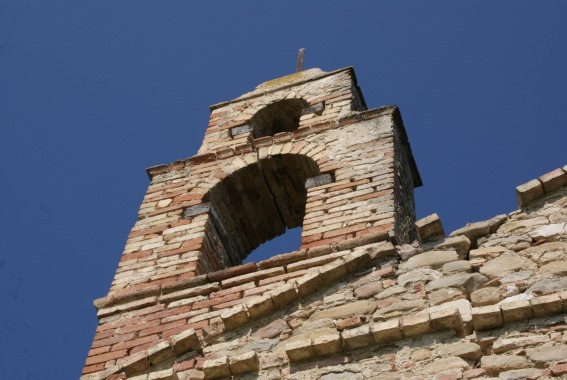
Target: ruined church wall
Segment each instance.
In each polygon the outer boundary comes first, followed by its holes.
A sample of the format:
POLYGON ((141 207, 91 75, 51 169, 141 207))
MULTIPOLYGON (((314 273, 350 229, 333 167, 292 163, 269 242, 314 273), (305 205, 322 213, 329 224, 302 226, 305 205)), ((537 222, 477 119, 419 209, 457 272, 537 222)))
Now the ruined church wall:
POLYGON ((567 376, 567 167, 559 168, 517 188, 519 210, 484 221, 471 223, 447 236, 437 214, 415 221, 413 188, 421 184, 399 111, 396 106, 367 110, 351 68, 329 73, 312 70, 267 82, 239 98, 212 107, 211 121, 199 153, 188 159, 148 169, 151 181, 108 294, 95 301, 99 322, 81 380, 282 379, 455 379, 466 378, 539 379, 567 376), (238 264, 254 247, 297 223, 302 225, 302 244, 297 251, 277 254, 257 263, 238 264), (265 135, 259 125, 279 112, 275 103, 299 118, 297 129, 265 135))

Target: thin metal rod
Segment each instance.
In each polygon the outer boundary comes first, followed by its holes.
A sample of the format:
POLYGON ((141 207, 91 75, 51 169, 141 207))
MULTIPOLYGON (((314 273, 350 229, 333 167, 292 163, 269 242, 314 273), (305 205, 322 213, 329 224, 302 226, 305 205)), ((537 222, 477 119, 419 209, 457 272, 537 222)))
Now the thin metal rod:
POLYGON ((303 69, 303 63, 305 48, 300 48, 298 54, 297 67, 296 72, 301 72, 303 69))

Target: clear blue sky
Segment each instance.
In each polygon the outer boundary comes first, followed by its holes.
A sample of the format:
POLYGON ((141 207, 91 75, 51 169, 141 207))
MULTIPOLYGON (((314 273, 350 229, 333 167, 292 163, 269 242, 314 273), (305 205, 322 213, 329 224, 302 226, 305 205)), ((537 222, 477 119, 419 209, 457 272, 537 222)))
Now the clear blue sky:
MULTIPOLYGON (((92 300, 106 295, 128 233, 149 182, 144 168, 195 155, 207 124, 210 105, 239 96, 264 81, 294 72, 297 48, 306 47, 305 68, 318 67, 327 71, 353 65, 369 108, 392 104, 400 107, 424 186, 416 190, 418 218, 436 212, 441 216, 447 233, 470 222, 515 210, 515 186, 566 164, 567 120, 567 1, 387 1, 258 2, 254 1, 10 1, 0 0, 0 167, 2 172, 0 206, 0 379, 75 379, 79 377, 97 323, 92 300)), ((297 248, 297 239, 271 248, 273 255, 297 248)))

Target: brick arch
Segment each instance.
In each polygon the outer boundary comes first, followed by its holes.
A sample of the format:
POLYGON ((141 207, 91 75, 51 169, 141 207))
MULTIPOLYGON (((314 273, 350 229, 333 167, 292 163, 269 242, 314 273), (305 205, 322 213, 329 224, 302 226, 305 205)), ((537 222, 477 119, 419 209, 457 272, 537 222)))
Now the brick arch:
POLYGON ((301 226, 304 218, 307 192, 305 188, 306 179, 319 175, 319 167, 313 159, 304 154, 279 154, 261 159, 254 163, 241 167, 215 184, 205 197, 209 210, 209 221, 206 235, 211 244, 215 244, 214 256, 206 258, 213 261, 213 267, 223 268, 239 264, 259 245, 282 234, 288 229, 301 226))
POLYGON ((308 103, 303 98, 292 98, 288 99, 282 99, 267 105, 255 113, 251 120, 253 127, 252 134, 254 138, 268 136, 272 136, 278 133, 285 132, 291 132, 295 130, 299 127, 299 123, 303 110, 308 107, 308 103))

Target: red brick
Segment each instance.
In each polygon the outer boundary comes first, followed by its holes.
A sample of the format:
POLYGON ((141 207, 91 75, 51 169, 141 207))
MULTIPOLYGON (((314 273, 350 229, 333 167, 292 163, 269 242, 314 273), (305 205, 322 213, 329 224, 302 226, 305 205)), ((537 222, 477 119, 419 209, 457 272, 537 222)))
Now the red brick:
POLYGON ((213 359, 214 357, 215 356, 210 356, 206 358, 202 357, 197 357, 196 360, 195 365, 195 369, 200 370, 204 369, 203 368, 203 363, 207 360, 213 359))
POLYGON ((297 277, 303 276, 307 271, 305 270, 299 270, 294 272, 283 274, 285 275, 280 275, 269 278, 263 279, 259 281, 259 286, 262 286, 270 284, 276 282, 284 281, 284 282, 297 277))
POLYGON ((144 316, 165 309, 166 306, 163 304, 158 304, 160 305, 156 305, 137 310, 126 313, 122 316, 127 317, 144 316))
POLYGON ((181 220, 171 223, 171 228, 189 224, 193 221, 190 219, 184 219, 182 220, 181 220))
POLYGON ((350 199, 351 202, 353 202, 365 200, 373 198, 381 197, 382 196, 391 194, 393 197, 393 193, 394 193, 392 189, 386 189, 388 190, 384 190, 376 192, 366 194, 355 197, 350 199))
POLYGON ((123 334, 140 331, 160 324, 160 320, 152 320, 154 321, 128 325, 120 328, 119 333, 123 334))
POLYGON ((182 247, 175 249, 160 252, 157 256, 160 258, 167 257, 175 255, 178 255, 194 250, 193 247, 183 247, 182 245, 182 247))
POLYGON ((145 251, 141 251, 127 254, 122 255, 120 262, 121 261, 122 262, 139 258, 148 257, 146 256, 151 256, 153 250, 143 250, 145 251))
POLYGON ((239 294, 246 290, 256 287, 255 283, 254 282, 250 282, 238 286, 225 289, 214 292, 209 295, 210 299, 213 299, 218 297, 222 297, 232 293, 239 293, 239 294))
POLYGON ((563 375, 567 374, 567 363, 562 363, 564 364, 558 364, 550 368, 554 376, 563 375))
POLYGON ((343 236, 337 236, 330 238, 320 240, 312 242, 313 243, 304 244, 302 243, 301 247, 302 249, 306 249, 317 246, 321 245, 325 245, 341 241, 346 240, 347 236, 345 235, 341 235, 343 236))
POLYGON ((135 317, 137 318, 122 318, 116 321, 109 322, 99 325, 96 330, 98 337, 98 333, 102 331, 113 330, 115 330, 120 327, 136 323, 139 321, 139 318, 135 317))
POLYGON ((169 228, 169 224, 162 224, 164 225, 160 225, 145 229, 132 231, 128 236, 128 240, 129 239, 141 236, 159 233, 161 234, 164 230, 169 228))
POLYGON ((195 358, 191 358, 184 361, 177 363, 173 364, 173 368, 175 372, 179 372, 189 370, 195 368, 196 361, 195 358))
POLYGON ((111 346, 105 346, 93 349, 92 349, 89 351, 87 356, 93 356, 108 352, 109 351, 111 346))
POLYGON ((353 317, 343 320, 336 322, 335 321, 336 328, 340 331, 344 330, 345 329, 349 329, 354 328, 360 326, 364 323, 361 318, 357 316, 358 317, 353 317))
POLYGON ((182 195, 177 196, 173 199, 173 203, 175 203, 185 201, 193 201, 197 200, 198 201, 202 201, 204 194, 184 194, 182 195))
POLYGON ((105 363, 100 363, 98 364, 97 364, 89 366, 85 366, 82 371, 83 376, 84 375, 87 374, 101 371, 105 369, 105 363))
POLYGON ((345 184, 338 184, 334 186, 331 186, 328 191, 330 192, 340 190, 342 189, 355 187, 359 185, 369 183, 371 179, 366 178, 365 179, 361 179, 356 181, 344 183, 345 184))
POLYGON ((200 203, 200 201, 196 200, 192 200, 194 201, 187 201, 173 204, 167 207, 161 208, 150 212, 146 215, 149 217, 162 214, 165 214, 171 211, 178 211, 190 206, 200 203))
POLYGON ((156 342, 160 339, 158 335, 149 335, 151 336, 146 336, 141 338, 133 339, 126 341, 121 342, 114 345, 113 344, 112 350, 116 351, 118 350, 127 349, 143 344, 149 343, 156 342))
MULTIPOLYGON (((178 280, 183 280, 193 278, 197 276, 197 272, 194 270, 183 274, 181 274, 178 276, 178 280)), ((194 265, 196 266, 197 264, 195 263, 194 265)))
POLYGON ((250 273, 257 271, 258 269, 255 263, 249 263, 241 265, 213 272, 208 274, 209 282, 218 282, 230 278, 250 273))
POLYGON ((212 306, 226 302, 232 301, 240 298, 240 294, 238 293, 233 293, 227 295, 223 297, 219 297, 208 300, 200 301, 196 302, 193 306, 193 310, 195 310, 203 308, 208 308, 212 306))
POLYGON ((390 223, 391 224, 387 224, 380 226, 378 226, 367 229, 361 230, 356 233, 356 236, 359 236, 372 233, 380 233, 392 230, 394 229, 394 224, 390 223))
POLYGON ((116 332, 114 327, 113 329, 105 331, 97 332, 93 340, 98 340, 108 338, 114 336, 116 332))
POLYGON ((89 356, 86 361, 86 365, 98 364, 99 363, 104 363, 110 360, 115 359, 123 358, 123 357, 127 356, 127 351, 128 350, 124 349, 122 350, 114 351, 98 355, 93 356, 89 356))
POLYGON ((191 248, 195 250, 200 248, 202 246, 204 238, 200 237, 198 238, 192 239, 184 242, 182 245, 182 247, 184 247, 191 248))
POLYGON ((323 234, 323 238, 329 238, 340 235, 344 235, 355 232, 365 229, 367 229, 366 224, 367 223, 360 223, 358 224, 352 225, 348 227, 341 228, 328 231, 323 234))
POLYGON ((160 291, 159 286, 154 285, 148 286, 141 289, 137 289, 133 290, 132 289, 124 290, 113 292, 109 294, 113 299, 113 304, 119 303, 126 302, 143 298, 155 295, 159 295, 160 291))
POLYGON ((142 351, 146 350, 155 345, 156 345, 156 342, 150 342, 141 345, 135 346, 131 348, 130 353, 131 355, 136 353, 142 351))
POLYGON ((230 301, 219 304, 212 306, 212 310, 221 310, 229 308, 238 304, 241 304, 254 297, 242 297, 244 298, 239 298, 232 301, 230 301))
MULTIPOLYGON (((192 157, 188 160, 191 165, 197 165, 214 161, 216 160, 216 155, 213 153, 205 153, 207 154, 197 155, 192 157)), ((243 123, 232 123, 234 127, 243 123)))
POLYGON ((161 319, 175 315, 177 315, 191 311, 191 307, 189 304, 188 306, 184 306, 172 309, 169 309, 151 314, 147 316, 146 315, 145 322, 150 321, 158 319, 162 320, 161 319))
POLYGON ((209 324, 209 321, 207 320, 203 320, 201 321, 190 323, 189 323, 185 326, 189 329, 190 328, 197 329, 201 329, 209 324))
POLYGON ((119 335, 94 341, 91 348, 95 348, 110 345, 114 345, 118 343, 130 340, 135 338, 137 334, 131 333, 133 334, 119 335))
MULTIPOLYGON (((318 241, 320 241, 322 237, 322 233, 317 233, 315 234, 314 234, 302 237, 302 244, 306 244, 318 241)), ((302 247, 303 249, 303 246, 302 247)))
POLYGON ((169 323, 163 324, 145 329, 139 332, 139 336, 141 337, 157 333, 160 333, 171 328, 186 324, 186 320, 177 320, 169 323))
POLYGON ((260 269, 267 269, 271 268, 285 265, 299 261, 308 258, 307 251, 295 251, 290 253, 286 253, 274 256, 266 260, 262 261, 257 264, 260 269))
POLYGON ((188 325, 184 325, 186 324, 170 329, 166 330, 162 333, 163 338, 167 338, 173 335, 174 335, 178 334, 189 329, 188 325))

